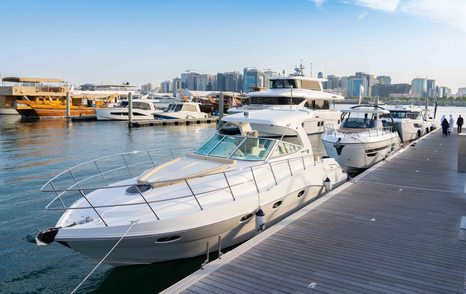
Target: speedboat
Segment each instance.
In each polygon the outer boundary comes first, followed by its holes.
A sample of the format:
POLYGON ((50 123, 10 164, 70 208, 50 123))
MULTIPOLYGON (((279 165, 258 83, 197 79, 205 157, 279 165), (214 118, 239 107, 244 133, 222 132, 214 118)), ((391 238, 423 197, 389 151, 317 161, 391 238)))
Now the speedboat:
POLYGON ((155 114, 155 119, 188 119, 207 118, 208 114, 201 111, 199 103, 193 102, 178 102, 174 103, 170 103, 165 111, 160 113, 155 114))
POLYGON ((322 141, 325 149, 328 156, 335 158, 338 163, 348 169, 366 169, 389 156, 400 148, 400 138, 397 133, 392 129, 393 121, 388 121, 386 117, 390 115, 390 112, 377 106, 372 107, 359 105, 344 111, 342 124, 339 129, 328 128, 322 136, 322 141))
POLYGON ((131 153, 89 162, 67 170, 50 180, 41 190, 54 193, 55 197, 46 208, 65 210, 54 227, 41 231, 36 238, 39 245, 56 241, 94 259, 116 266, 135 264, 145 264, 192 257, 205 254, 206 250, 217 250, 244 242, 269 226, 279 221, 323 194, 346 181, 347 175, 333 158, 319 158, 312 153, 312 146, 302 126, 302 121, 316 114, 310 110, 263 110, 246 115, 242 113, 224 117, 222 121, 239 126, 241 134, 233 136, 216 133, 196 150, 161 164, 155 163, 156 157, 152 151, 131 153), (250 127, 253 123, 274 126, 276 134, 294 133, 293 143, 288 135, 278 139, 258 136, 258 132, 250 127), (114 180, 113 172, 124 173, 123 180, 114 180), (138 162, 132 162, 129 156, 137 156, 138 162), (135 167, 143 168, 143 172, 136 174, 135 167), (115 249, 105 258, 110 249, 116 245, 115 249), (105 169, 106 162, 112 169, 105 169))
MULTIPOLYGON (((96 108, 96 115, 98 120, 122 120, 127 121, 129 118, 128 114, 129 112, 129 104, 128 100, 123 100, 118 103, 113 104, 103 108, 96 108)), ((156 108, 153 101, 149 99, 133 99, 132 102, 132 120, 153 120, 155 114, 163 112, 162 110, 156 108)))
POLYGON ((340 125, 342 112, 335 110, 334 101, 343 101, 344 97, 340 95, 323 91, 322 83, 325 79, 312 78, 304 76, 304 67, 302 66, 295 68, 295 73, 286 77, 270 77, 271 88, 266 90, 247 93, 250 103, 241 107, 233 106, 228 109, 228 113, 251 112, 255 110, 275 108, 273 109, 294 109, 307 108, 315 111, 315 116, 305 123, 304 128, 309 135, 321 133, 324 131, 324 124, 336 128, 340 125))
POLYGON ((418 107, 408 106, 394 106, 396 107, 387 108, 391 114, 386 116, 388 118, 392 117, 394 122, 394 126, 400 137, 403 142, 408 142, 416 139, 430 132, 433 128, 432 121, 429 117, 425 110, 418 107))

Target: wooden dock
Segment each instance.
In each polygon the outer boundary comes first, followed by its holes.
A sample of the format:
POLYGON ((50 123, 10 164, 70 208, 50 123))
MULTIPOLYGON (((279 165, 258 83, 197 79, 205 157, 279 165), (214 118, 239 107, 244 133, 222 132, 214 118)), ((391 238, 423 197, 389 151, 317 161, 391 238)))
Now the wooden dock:
POLYGON ((132 128, 135 127, 159 126, 180 125, 208 124, 215 123, 217 123, 218 119, 218 117, 209 117, 211 118, 207 118, 185 119, 173 119, 155 120, 139 121, 135 121, 131 123, 128 123, 128 126, 132 128))
POLYGON ((445 138, 437 131, 421 139, 413 146, 408 146, 387 161, 381 163, 321 198, 247 242, 239 246, 166 290, 165 293, 393 293, 463 293, 465 289, 466 241, 466 230, 461 229, 462 216, 466 216, 466 174, 457 173, 457 134, 445 138))

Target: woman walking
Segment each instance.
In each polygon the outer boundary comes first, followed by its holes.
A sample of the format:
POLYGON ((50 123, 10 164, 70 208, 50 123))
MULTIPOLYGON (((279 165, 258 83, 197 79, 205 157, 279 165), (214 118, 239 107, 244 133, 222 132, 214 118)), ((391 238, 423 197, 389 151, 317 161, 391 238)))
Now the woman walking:
POLYGON ((453 129, 454 125, 454 119, 451 113, 450 115, 449 122, 448 135, 450 135, 453 129))
POLYGON ((443 118, 443 120, 441 124, 442 128, 443 136, 448 136, 448 130, 450 126, 446 118, 443 118))

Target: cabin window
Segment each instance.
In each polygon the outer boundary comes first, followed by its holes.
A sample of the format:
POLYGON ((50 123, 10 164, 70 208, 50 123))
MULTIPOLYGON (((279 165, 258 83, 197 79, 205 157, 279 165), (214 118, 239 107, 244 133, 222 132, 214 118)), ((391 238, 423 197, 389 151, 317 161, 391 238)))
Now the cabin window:
POLYGON ((146 103, 140 102, 133 102, 133 108, 138 109, 146 110, 150 110, 150 105, 146 103))
POLYGON ((247 138, 234 153, 231 157, 232 159, 247 160, 265 160, 273 146, 275 142, 274 140, 261 138, 247 138))
POLYGON ((253 214, 251 213, 248 214, 244 216, 240 219, 240 222, 244 222, 252 218, 253 214))
POLYGON ((176 104, 174 107, 173 111, 176 112, 178 112, 182 110, 183 105, 181 104, 176 104))
MULTIPOLYGON (((391 116, 394 118, 400 119, 405 118, 407 117, 406 112, 407 111, 390 111, 391 116)), ((390 117, 387 113, 387 115, 382 116, 385 117, 389 118, 390 117)))
MULTIPOLYGON (((290 105, 290 97, 250 97, 250 104, 255 105, 290 105)), ((304 98, 297 97, 293 97, 292 100, 292 104, 295 105, 299 104, 304 101, 304 98)))
POLYGON ((272 154, 272 158, 282 156, 293 153, 298 151, 303 147, 298 145, 286 142, 280 141, 277 145, 272 154))
POLYGON ((273 89, 288 88, 297 88, 297 85, 296 80, 292 79, 277 79, 275 80, 271 80, 271 84, 272 84, 271 88, 273 89))
POLYGON ((408 118, 413 119, 422 119, 418 116, 420 116, 418 112, 408 112, 407 114, 408 118))
POLYGON ((311 101, 306 103, 305 107, 315 110, 330 109, 330 102, 327 100, 313 100, 311 101))
POLYGON ((318 91, 322 91, 320 83, 318 81, 306 80, 302 80, 301 82, 302 88, 307 89, 318 91))

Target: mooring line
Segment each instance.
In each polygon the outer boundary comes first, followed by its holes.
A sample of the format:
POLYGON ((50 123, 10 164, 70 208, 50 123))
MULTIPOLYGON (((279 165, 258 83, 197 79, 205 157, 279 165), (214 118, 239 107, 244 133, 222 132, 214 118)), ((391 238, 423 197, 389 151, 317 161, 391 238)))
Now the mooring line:
POLYGON ((82 285, 94 272, 103 262, 112 252, 118 245, 128 233, 137 222, 138 221, 131 221, 131 224, 127 231, 126 231, 116 243, 110 250, 100 261, 93 269, 80 283, 71 293, 72 294, 74 294, 82 285))

